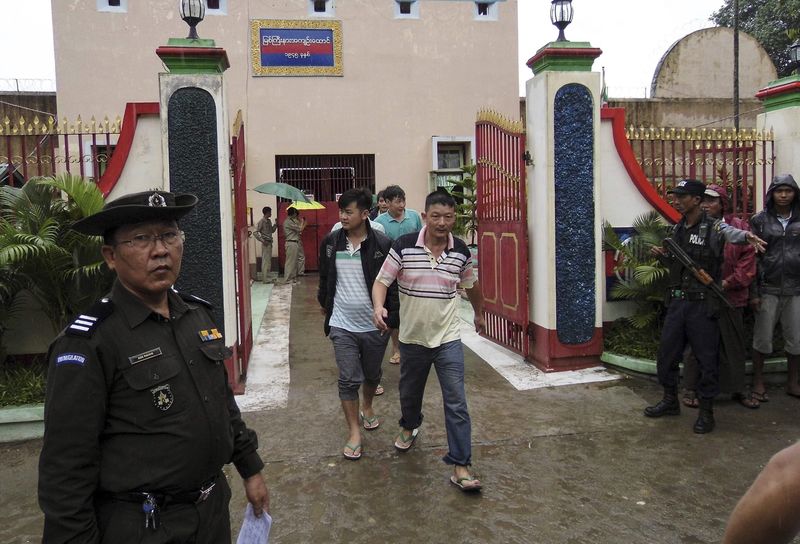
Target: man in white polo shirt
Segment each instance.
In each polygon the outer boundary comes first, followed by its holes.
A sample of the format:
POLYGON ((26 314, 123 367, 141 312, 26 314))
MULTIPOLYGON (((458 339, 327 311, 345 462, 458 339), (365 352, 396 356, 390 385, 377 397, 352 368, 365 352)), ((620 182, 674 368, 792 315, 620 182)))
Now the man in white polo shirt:
POLYGON ((435 368, 442 392, 449 451, 443 458, 443 462, 455 466, 450 482, 464 491, 478 491, 482 483, 470 473, 471 457, 471 423, 467 406, 464 383, 464 358, 457 312, 459 303, 458 288, 465 288, 474 311, 476 330, 481 331, 485 325, 482 310, 483 300, 474 274, 471 253, 464 242, 453 237, 451 233, 456 217, 455 199, 445 190, 439 189, 427 196, 423 218, 425 224, 420 232, 402 235, 395 242, 374 283, 372 293, 375 325, 382 331, 388 330, 387 311, 384 305, 389 287, 396 279, 400 295, 400 323, 399 338, 402 361, 399 386, 402 416, 400 421, 401 429, 393 446, 402 453, 413 446, 423 419, 422 400, 431 365, 435 368))

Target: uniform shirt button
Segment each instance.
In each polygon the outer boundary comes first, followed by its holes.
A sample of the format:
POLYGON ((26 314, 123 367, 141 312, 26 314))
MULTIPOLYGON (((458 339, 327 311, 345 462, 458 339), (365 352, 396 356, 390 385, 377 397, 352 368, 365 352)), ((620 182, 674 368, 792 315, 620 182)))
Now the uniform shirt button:
POLYGON ((204 402, 208 402, 209 401, 208 396, 204 396, 203 398, 204 402))
POLYGON ((193 366, 193 360, 189 360, 188 363, 191 366, 193 366))

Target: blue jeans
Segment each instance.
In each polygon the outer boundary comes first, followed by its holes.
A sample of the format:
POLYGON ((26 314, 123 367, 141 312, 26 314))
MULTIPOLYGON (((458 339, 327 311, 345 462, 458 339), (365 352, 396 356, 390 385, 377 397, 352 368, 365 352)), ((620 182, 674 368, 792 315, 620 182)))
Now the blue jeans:
POLYGON ((471 465, 471 423, 467 406, 464 383, 464 362, 463 347, 459 339, 434 348, 428 348, 420 345, 400 343, 401 362, 399 388, 402 417, 398 423, 405 429, 412 430, 419 427, 423 421, 422 402, 425 388, 431 365, 435 368, 441 387, 449 452, 442 458, 445 463, 466 466, 471 465))

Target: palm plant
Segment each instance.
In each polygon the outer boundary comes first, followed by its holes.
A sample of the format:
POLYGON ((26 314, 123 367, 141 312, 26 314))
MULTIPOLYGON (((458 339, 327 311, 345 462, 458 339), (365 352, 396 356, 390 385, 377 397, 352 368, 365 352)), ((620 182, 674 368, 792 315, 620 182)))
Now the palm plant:
POLYGON ((66 173, 56 177, 31 179, 22 188, 0 187, 0 267, 13 267, 19 286, 27 290, 38 302, 56 330, 61 330, 73 316, 85 309, 109 288, 111 276, 100 253, 103 238, 83 235, 69 228, 76 220, 101 210, 104 198, 93 182, 66 173))
POLYGON ((477 233, 477 209, 476 204, 477 200, 475 172, 477 166, 469 164, 462 167, 463 177, 459 179, 448 180, 453 186, 450 194, 457 199, 456 212, 456 223, 453 229, 453 233, 465 237, 469 236, 470 241, 470 245, 475 245, 475 237, 477 233))
POLYGON ((616 270, 622 279, 612 288, 611 297, 618 300, 630 300, 637 304, 637 311, 626 319, 635 329, 643 329, 649 327, 656 327, 664 308, 664 294, 667 287, 668 271, 649 251, 652 247, 661 245, 664 238, 668 235, 670 227, 665 224, 657 212, 651 211, 635 218, 633 225, 636 234, 622 241, 608 222, 604 223, 604 243, 607 249, 616 251, 620 256, 616 270))
POLYGON ((3 342, 3 336, 8 325, 20 309, 19 299, 17 296, 21 288, 18 276, 13 267, 4 266, 0 266, 0 365, 5 359, 6 351, 3 342))

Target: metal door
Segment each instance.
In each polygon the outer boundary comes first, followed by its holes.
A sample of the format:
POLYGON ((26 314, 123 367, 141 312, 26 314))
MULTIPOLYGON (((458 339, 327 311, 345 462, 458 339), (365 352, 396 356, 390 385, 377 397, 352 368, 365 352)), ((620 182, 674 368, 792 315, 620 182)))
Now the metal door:
POLYGON ((492 112, 481 112, 476 124, 478 245, 480 267, 479 278, 484 301, 487 337, 524 356, 529 353, 528 328, 529 319, 528 296, 528 242, 525 167, 525 135, 521 122, 512 122, 492 112))
POLYGON ((245 144, 244 127, 240 113, 235 123, 231 147, 231 162, 234 191, 234 235, 235 241, 234 248, 235 254, 238 324, 237 368, 229 369, 229 380, 235 391, 241 377, 246 376, 249 359, 253 343, 253 326, 252 328, 250 262, 248 236, 247 189, 245 163, 245 144))

